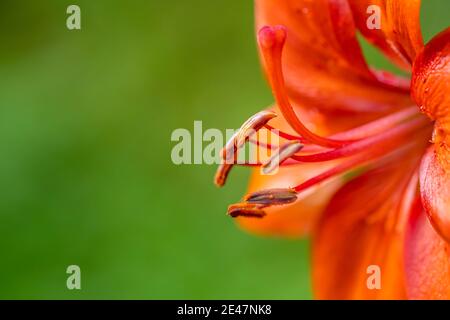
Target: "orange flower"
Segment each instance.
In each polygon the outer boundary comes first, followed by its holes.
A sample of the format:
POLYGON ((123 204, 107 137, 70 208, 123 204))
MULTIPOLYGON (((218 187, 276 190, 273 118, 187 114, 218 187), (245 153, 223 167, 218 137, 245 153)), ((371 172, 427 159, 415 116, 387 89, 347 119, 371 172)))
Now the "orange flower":
POLYGON ((236 151, 247 141, 252 141, 251 129, 262 130, 278 129, 281 142, 274 156, 258 163, 266 172, 279 165, 281 170, 275 175, 262 175, 259 168, 254 169, 249 192, 240 203, 230 206, 229 212, 244 228, 260 234, 296 237, 312 234, 312 251, 313 289, 315 297, 321 299, 449 299, 450 293, 450 27, 437 35, 427 45, 423 44, 419 21, 421 0, 256 0, 256 18, 261 59, 276 102, 273 108, 250 118, 224 149, 224 159, 232 160, 219 168, 215 183, 223 185, 233 165, 236 151), (357 29, 370 42, 377 47, 395 64, 412 72, 411 80, 398 77, 384 71, 374 70, 367 65, 356 37, 357 29), (381 8, 381 29, 368 29, 366 8, 374 4, 381 8), (381 287, 372 289, 367 284, 369 266, 377 266, 381 272, 381 287))

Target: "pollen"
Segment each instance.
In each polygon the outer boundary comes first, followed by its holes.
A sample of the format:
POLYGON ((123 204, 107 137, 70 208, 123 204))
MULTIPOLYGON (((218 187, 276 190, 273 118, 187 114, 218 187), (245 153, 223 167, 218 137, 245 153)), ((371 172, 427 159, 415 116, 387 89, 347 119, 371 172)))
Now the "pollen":
POLYGON ((297 200, 297 193, 294 189, 288 188, 281 188, 277 189, 271 189, 259 191, 249 194, 244 199, 247 203, 263 205, 268 206, 283 205, 292 203, 297 200))
POLYGON ((252 116, 246 121, 242 125, 238 131, 234 134, 224 147, 221 152, 221 157, 229 163, 234 163, 236 156, 237 151, 245 144, 247 140, 263 127, 271 120, 278 116, 275 112, 267 110, 259 112, 252 116))
POLYGON ((261 167, 261 173, 268 175, 272 173, 285 161, 294 155, 301 150, 305 146, 301 142, 297 141, 290 141, 279 148, 261 167))
POLYGON ((265 206, 260 204, 242 203, 236 203, 238 204, 233 204, 228 207, 228 211, 227 214, 232 217, 235 218, 239 217, 258 218, 263 218, 266 214, 263 209, 265 206))
POLYGON ((260 112, 259 112, 248 119, 241 127, 238 132, 236 136, 236 146, 238 150, 247 140, 250 137, 256 132, 258 131, 272 119, 278 115, 271 111, 265 110, 260 112))

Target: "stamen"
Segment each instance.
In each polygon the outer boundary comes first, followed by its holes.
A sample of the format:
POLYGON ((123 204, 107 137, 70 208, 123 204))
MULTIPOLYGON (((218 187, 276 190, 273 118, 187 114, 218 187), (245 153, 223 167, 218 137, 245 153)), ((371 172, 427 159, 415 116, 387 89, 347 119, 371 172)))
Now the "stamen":
POLYGON ((228 163, 234 163, 237 156, 236 153, 237 153, 236 142, 236 138, 238 134, 238 132, 237 132, 233 134, 233 135, 227 142, 224 147, 221 151, 220 154, 221 154, 221 158, 227 162, 228 163))
POLYGON ((259 112, 248 119, 240 128, 236 137, 236 146, 238 150, 242 145, 244 145, 246 141, 251 135, 259 130, 272 119, 278 115, 271 111, 264 110, 264 111, 259 112))
POLYGON ((244 200, 248 203, 270 206, 284 205, 297 201, 297 193, 294 189, 288 188, 281 188, 279 189, 271 189, 259 191, 250 194, 245 196, 244 200))
POLYGON ((266 214, 263 209, 266 206, 262 205, 246 203, 236 203, 238 204, 233 204, 228 207, 228 209, 227 214, 233 218, 240 217, 259 218, 263 218, 266 214))
POLYGON ((298 152, 303 148, 303 144, 298 141, 292 141, 283 145, 262 165, 261 170, 262 174, 268 175, 274 172, 283 162, 291 157, 298 152))
POLYGON ((283 26, 276 26, 272 27, 266 26, 259 31, 259 42, 263 56, 265 60, 266 66, 274 97, 285 119, 295 131, 308 141, 321 146, 334 148, 343 146, 353 141, 336 140, 330 139, 317 135, 309 130, 300 120, 297 116, 290 102, 286 91, 281 61, 282 50, 287 36, 286 28, 283 26))
POLYGON ((302 138, 304 137, 296 136, 292 135, 280 130, 273 127, 267 124, 266 123, 265 128, 272 132, 276 133, 278 136, 287 140, 295 140, 300 141, 303 143, 307 142, 302 138))
POLYGON ((234 164, 231 164, 224 162, 220 164, 216 172, 214 180, 215 184, 219 187, 223 187, 225 184, 229 174, 234 164))
POLYGON ((226 144, 221 153, 222 158, 228 162, 232 159, 236 157, 237 150, 239 150, 251 136, 265 126, 269 121, 278 115, 272 111, 264 110, 250 117, 231 138, 226 144))
MULTIPOLYGON (((334 134, 328 137, 329 138, 337 140, 350 140, 355 141, 367 138, 380 133, 397 125, 421 115, 416 106, 406 108, 391 114, 385 116, 362 125, 358 127, 334 134)), ((295 140, 300 141, 304 144, 307 144, 308 148, 313 147, 314 149, 324 148, 316 145, 309 145, 309 142, 302 137, 289 134, 274 127, 268 124, 267 123, 264 127, 270 131, 273 132, 282 138, 288 140, 295 140)))
MULTIPOLYGON (((348 159, 344 162, 310 179, 309 179, 293 188, 297 193, 299 193, 311 187, 331 178, 336 176, 349 170, 354 169, 368 163, 385 155, 384 149, 377 149, 370 152, 360 154, 348 159)), ((388 156, 398 156, 404 154, 405 152, 418 145, 416 141, 412 141, 414 142, 404 145, 395 151, 395 153, 388 154, 388 156)))
POLYGON ((395 88, 406 93, 410 93, 411 84, 411 80, 407 78, 400 76, 395 75, 389 72, 383 70, 379 70, 371 68, 372 72, 379 81, 384 84, 391 88, 395 88))
POLYGON ((361 152, 367 152, 370 150, 383 148, 384 153, 396 148, 403 143, 401 143, 418 129, 428 125, 428 121, 424 118, 419 118, 415 120, 395 127, 381 134, 357 141, 351 144, 338 149, 316 154, 299 156, 292 156, 293 159, 302 162, 318 162, 334 160, 361 152))
POLYGON ((419 112, 417 107, 413 106, 399 111, 381 118, 374 120, 373 121, 355 128, 342 132, 336 134, 330 137, 336 139, 347 139, 358 140, 366 138, 382 132, 393 127, 402 123, 410 120, 416 116, 420 116, 420 112, 419 112))
POLYGON ((249 142, 250 143, 257 146, 265 149, 274 150, 278 148, 279 146, 274 145, 270 143, 262 142, 257 139, 251 139, 250 137, 249 142))

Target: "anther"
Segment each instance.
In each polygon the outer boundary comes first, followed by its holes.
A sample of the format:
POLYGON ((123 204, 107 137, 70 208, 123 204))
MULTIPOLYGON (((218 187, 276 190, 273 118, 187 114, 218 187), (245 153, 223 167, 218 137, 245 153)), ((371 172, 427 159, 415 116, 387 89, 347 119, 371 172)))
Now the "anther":
POLYGON ((305 146, 301 142, 297 141, 291 141, 279 147, 279 149, 261 166, 261 170, 262 174, 268 175, 274 172, 283 162, 291 157, 301 150, 305 146))
POLYGON ((259 218, 263 218, 266 214, 263 209, 266 206, 257 204, 241 203, 236 203, 238 204, 233 204, 228 207, 228 209, 227 214, 233 218, 240 217, 259 218))
POLYGON ((297 201, 297 193, 294 189, 288 188, 280 188, 278 189, 271 189, 259 191, 247 195, 244 199, 247 203, 264 205, 266 206, 279 205, 283 205, 291 203, 297 201))
POLYGON ((250 137, 266 125, 269 121, 277 116, 277 114, 271 111, 264 110, 250 117, 231 138, 226 144, 221 153, 221 157, 229 163, 233 163, 233 161, 236 157, 237 150, 241 148, 246 142, 250 137))
POLYGON ((248 119, 241 127, 238 132, 236 136, 236 144, 237 150, 244 145, 247 139, 256 132, 266 125, 269 121, 277 116, 277 114, 271 111, 264 110, 264 111, 259 112, 248 119))

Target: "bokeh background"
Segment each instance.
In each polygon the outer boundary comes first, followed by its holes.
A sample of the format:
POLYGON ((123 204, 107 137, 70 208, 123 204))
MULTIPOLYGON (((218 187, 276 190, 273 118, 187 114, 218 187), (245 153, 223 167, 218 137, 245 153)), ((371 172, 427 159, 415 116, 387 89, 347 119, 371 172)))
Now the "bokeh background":
MULTIPOLYGON (((225 214, 226 206, 240 198, 246 187, 247 170, 238 169, 225 189, 217 190, 211 181, 216 167, 204 165, 176 166, 170 160, 172 130, 179 128, 193 129, 193 120, 202 120, 204 128, 237 128, 247 117, 270 103, 272 99, 261 73, 256 53, 253 25, 253 3, 249 0, 128 0, 72 0, 0 0, 0 298, 89 299, 123 298, 130 299, 311 299, 307 240, 298 241, 255 237, 241 232, 225 214), (66 27, 66 7, 71 4, 80 5, 82 13, 82 31, 69 31, 66 27), (66 267, 72 264, 80 265, 82 275, 82 291, 66 289, 66 267)), ((425 39, 446 27, 449 21, 450 2, 446 0, 425 0, 422 17, 425 39)), ((392 69, 376 51, 365 45, 369 61, 377 66, 392 69)))

